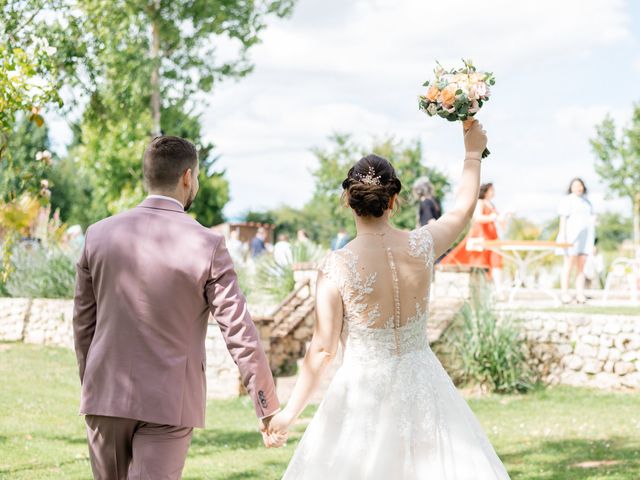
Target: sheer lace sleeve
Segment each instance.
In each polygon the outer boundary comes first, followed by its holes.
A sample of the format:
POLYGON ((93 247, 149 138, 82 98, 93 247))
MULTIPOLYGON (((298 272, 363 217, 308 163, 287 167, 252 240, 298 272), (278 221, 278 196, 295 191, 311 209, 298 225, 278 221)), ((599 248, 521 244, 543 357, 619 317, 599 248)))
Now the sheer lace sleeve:
POLYGON ((318 263, 317 270, 326 278, 342 293, 345 281, 344 277, 341 273, 341 268, 338 255, 335 251, 331 251, 318 263))
POLYGON ((412 256, 424 259, 425 265, 429 268, 433 267, 435 258, 434 257, 434 251, 433 238, 430 231, 426 225, 410 232, 409 243, 409 252, 412 256))

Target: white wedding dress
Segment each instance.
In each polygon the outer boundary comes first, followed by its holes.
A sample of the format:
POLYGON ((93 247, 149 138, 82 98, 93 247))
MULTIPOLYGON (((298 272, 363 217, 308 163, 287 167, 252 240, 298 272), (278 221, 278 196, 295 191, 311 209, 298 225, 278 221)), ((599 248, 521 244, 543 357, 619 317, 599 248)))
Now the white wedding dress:
POLYGON ((327 255, 319 269, 336 287, 342 296, 344 312, 342 340, 344 355, 343 362, 334 377, 317 412, 307 428, 284 475, 283 480, 472 480, 509 479, 508 474, 477 420, 430 348, 427 339, 428 299, 434 260, 432 236, 426 226, 408 233, 395 230, 386 235, 361 235, 348 246, 327 255))

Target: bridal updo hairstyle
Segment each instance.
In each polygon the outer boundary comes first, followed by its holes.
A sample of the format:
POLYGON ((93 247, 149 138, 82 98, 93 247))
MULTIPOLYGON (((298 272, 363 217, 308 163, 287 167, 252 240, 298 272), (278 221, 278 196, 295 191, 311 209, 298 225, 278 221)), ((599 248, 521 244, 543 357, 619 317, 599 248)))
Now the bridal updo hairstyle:
POLYGON ((362 158, 348 171, 347 178, 341 183, 347 197, 349 206, 353 209, 358 216, 366 217, 368 216, 381 217, 389 207, 389 203, 392 197, 400 192, 402 187, 400 180, 397 178, 395 170, 389 161, 382 157, 372 154, 362 158))

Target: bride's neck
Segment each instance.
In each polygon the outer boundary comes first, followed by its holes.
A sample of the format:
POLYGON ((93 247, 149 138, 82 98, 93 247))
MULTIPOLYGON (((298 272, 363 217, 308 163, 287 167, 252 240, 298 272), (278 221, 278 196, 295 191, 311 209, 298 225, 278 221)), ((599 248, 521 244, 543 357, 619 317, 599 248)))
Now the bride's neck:
POLYGON ((362 217, 355 215, 355 223, 357 234, 374 233, 382 233, 387 231, 392 228, 389 223, 389 210, 387 210, 382 217, 362 217))

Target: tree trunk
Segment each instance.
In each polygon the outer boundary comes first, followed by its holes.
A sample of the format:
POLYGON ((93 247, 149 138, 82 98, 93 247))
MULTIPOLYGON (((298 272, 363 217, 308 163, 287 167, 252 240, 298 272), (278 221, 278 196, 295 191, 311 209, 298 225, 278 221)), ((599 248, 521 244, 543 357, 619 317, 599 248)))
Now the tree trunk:
MULTIPOLYGON (((160 124, 161 118, 160 84, 159 77, 160 61, 159 57, 160 47, 160 33, 157 18, 153 18, 152 29, 152 36, 151 55, 152 69, 150 82, 151 84, 151 101, 153 128, 153 136, 157 136, 161 134, 161 128, 160 124)), ((160 7, 159 0, 155 0, 155 15, 157 15, 160 7)))

